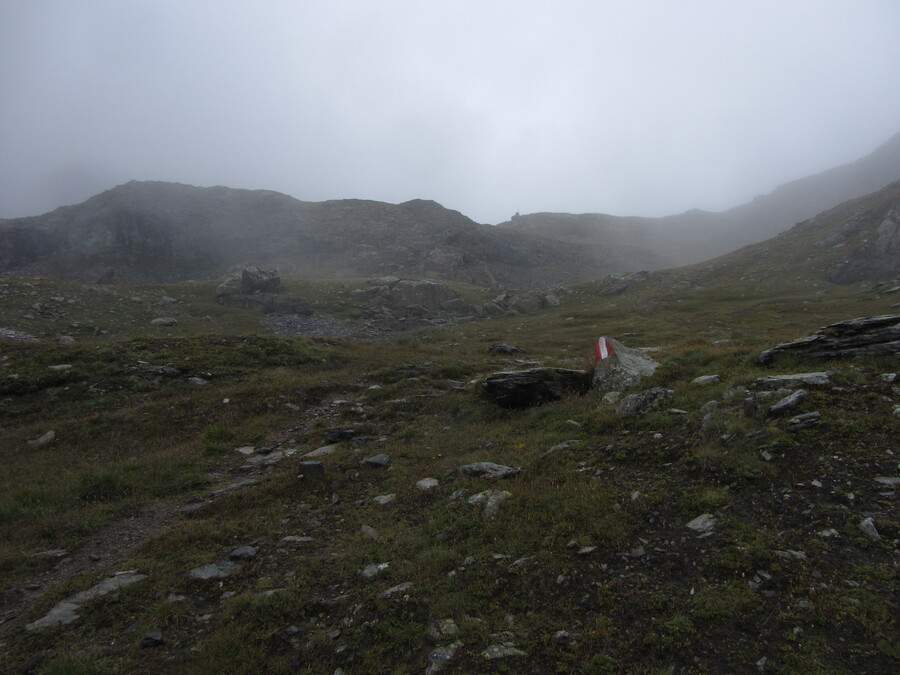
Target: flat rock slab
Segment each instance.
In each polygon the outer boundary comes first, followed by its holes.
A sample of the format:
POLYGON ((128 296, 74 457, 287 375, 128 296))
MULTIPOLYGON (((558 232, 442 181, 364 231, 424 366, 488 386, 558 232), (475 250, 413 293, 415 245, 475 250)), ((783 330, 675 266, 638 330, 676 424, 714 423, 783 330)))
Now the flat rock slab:
POLYGON ((458 472, 464 476, 472 478, 486 478, 501 479, 510 478, 516 475, 522 471, 522 467, 510 467, 490 462, 477 462, 459 467, 458 472))
POLYGON ((480 385, 488 398, 504 408, 527 408, 559 400, 570 395, 584 395, 589 389, 590 382, 587 371, 558 368, 532 368, 527 370, 498 372, 487 377, 480 385))
POLYGON ((25 626, 26 632, 53 626, 70 624, 79 618, 78 610, 84 603, 109 594, 119 589, 145 579, 146 575, 138 574, 134 571, 127 571, 108 578, 87 590, 79 593, 59 603, 40 619, 25 626))
POLYGON ((806 373, 776 375, 759 378, 755 381, 755 386, 763 388, 785 388, 805 386, 822 386, 830 384, 830 375, 826 372, 812 372, 806 373))
POLYGON ((212 563, 195 568, 189 571, 189 576, 194 579, 203 580, 227 578, 242 569, 241 565, 234 562, 224 561, 225 562, 212 563))
POLYGON ((835 323, 820 329, 811 335, 788 343, 783 343, 761 353, 758 359, 759 365, 770 366, 781 354, 793 354, 816 359, 833 359, 863 356, 891 356, 900 354, 900 315, 884 315, 873 317, 863 317, 835 323))

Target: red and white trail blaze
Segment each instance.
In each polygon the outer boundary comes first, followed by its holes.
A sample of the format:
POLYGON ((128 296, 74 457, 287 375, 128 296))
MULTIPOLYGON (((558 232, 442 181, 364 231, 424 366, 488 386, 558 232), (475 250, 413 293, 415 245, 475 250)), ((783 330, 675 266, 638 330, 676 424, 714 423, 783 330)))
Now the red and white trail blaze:
POLYGON ((596 345, 596 360, 599 361, 603 360, 614 354, 614 349, 612 344, 606 336, 599 338, 599 339, 596 345))

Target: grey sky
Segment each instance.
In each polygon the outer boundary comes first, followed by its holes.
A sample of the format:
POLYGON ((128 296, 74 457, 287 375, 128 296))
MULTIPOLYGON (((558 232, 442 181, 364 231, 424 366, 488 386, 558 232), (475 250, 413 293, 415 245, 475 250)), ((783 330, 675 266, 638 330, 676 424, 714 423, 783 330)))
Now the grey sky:
POLYGON ((132 179, 277 190, 305 200, 359 197, 393 202, 431 198, 480 222, 500 222, 516 211, 606 212, 621 215, 666 215, 696 207, 721 211, 783 183, 863 156, 900 130, 900 6, 896 0, 626 0, 608 1, 365 0, 0 0, 0 217, 32 216, 132 179))

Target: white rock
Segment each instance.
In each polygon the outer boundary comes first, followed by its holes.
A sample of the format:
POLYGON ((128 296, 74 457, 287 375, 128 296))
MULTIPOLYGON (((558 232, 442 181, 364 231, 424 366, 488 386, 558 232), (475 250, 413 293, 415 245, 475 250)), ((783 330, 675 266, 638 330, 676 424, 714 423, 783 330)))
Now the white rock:
POLYGON ((417 488, 422 491, 426 491, 434 488, 439 485, 439 481, 436 479, 428 477, 430 478, 424 478, 420 480, 415 484, 417 488))
POLYGON ((687 528, 691 529, 699 534, 703 534, 711 531, 718 520, 711 514, 705 513, 693 519, 686 524, 687 528))

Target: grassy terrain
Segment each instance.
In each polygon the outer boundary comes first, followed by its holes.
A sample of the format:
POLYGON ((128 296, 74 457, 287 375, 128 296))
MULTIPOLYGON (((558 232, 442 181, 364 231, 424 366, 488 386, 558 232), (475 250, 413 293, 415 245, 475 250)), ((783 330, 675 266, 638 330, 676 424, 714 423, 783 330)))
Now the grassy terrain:
MULTIPOLYGON (((1 325, 45 338, 38 342, 3 342, 0 357, 0 567, 5 615, 0 627, 0 671, 12 672, 33 657, 39 673, 261 672, 422 673, 434 648, 461 643, 443 672, 758 672, 760 662, 767 672, 891 672, 900 665, 896 589, 897 537, 896 495, 873 478, 898 475, 897 387, 879 375, 898 370, 896 359, 821 364, 783 361, 770 371, 754 364, 759 351, 841 319, 896 311, 877 288, 836 286, 799 279, 771 287, 735 279, 712 285, 689 271, 659 275, 619 297, 598 297, 590 284, 574 288, 559 306, 531 315, 494 318, 372 342, 267 335, 253 312, 220 307, 212 299, 212 282, 164 288, 91 288, 43 280, 6 279, 0 286, 1 325), (624 421, 594 393, 523 411, 505 411, 483 398, 475 381, 493 371, 521 367, 516 358, 564 367, 590 367, 594 340, 604 334, 649 349, 662 366, 640 387, 667 386, 681 415, 656 412, 624 421), (827 369, 833 385, 811 389, 798 412, 820 411, 823 422, 811 429, 788 434, 781 419, 741 411, 738 391, 765 374, 827 369), (138 569, 146 580, 84 606, 77 623, 39 631, 23 630, 58 603, 116 571, 138 569), (258 552, 226 579, 198 581, 187 570, 227 558, 231 550, 249 544, 258 552), (298 456, 326 444, 326 433, 337 428, 356 432, 322 459, 325 477, 301 474, 298 456), (478 460, 523 467, 519 476, 501 482, 461 477, 457 467, 478 460), (243 470, 242 446, 298 452, 280 462, 243 470), (491 520, 469 498, 486 489, 511 493, 491 520), (144 533, 118 557, 106 535, 125 523, 144 533), (712 535, 700 537, 685 524, 705 512, 718 519, 712 535), (65 556, 34 555, 59 550, 96 556, 69 574, 65 556), (527 654, 491 660, 483 652, 499 643, 527 654), (506 358, 487 352, 499 340, 529 351, 506 358), (883 539, 871 542, 857 526, 871 515, 883 539), (360 460, 383 452, 390 456, 389 468, 365 467, 360 460), (256 483, 211 497, 217 489, 250 476, 256 483), (722 406, 705 426, 700 408, 712 399, 722 406), (156 315, 178 318, 174 327, 148 327, 156 315), (707 373, 721 375, 719 384, 700 386, 691 380, 707 373), (163 645, 141 648, 145 634, 160 632, 163 645), (370 579, 360 571, 378 562, 389 565, 370 579), (423 492, 416 481, 437 478, 438 486, 423 492), (279 545, 286 536, 310 537, 307 542, 279 545), (385 598, 382 592, 404 582, 412 585, 385 598), (53 341, 63 333, 78 338, 73 345, 53 341), (156 529, 141 513, 167 519, 156 529), (33 443, 53 429, 53 441, 33 443)), ((363 283, 293 281, 288 290, 311 299, 317 311, 349 320, 355 315, 349 292, 363 283)))

